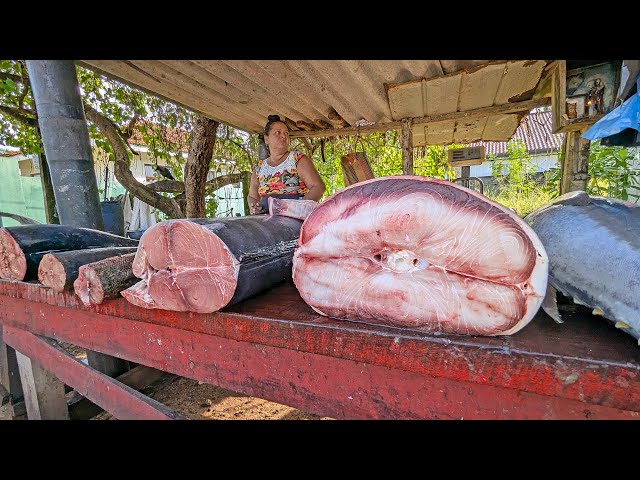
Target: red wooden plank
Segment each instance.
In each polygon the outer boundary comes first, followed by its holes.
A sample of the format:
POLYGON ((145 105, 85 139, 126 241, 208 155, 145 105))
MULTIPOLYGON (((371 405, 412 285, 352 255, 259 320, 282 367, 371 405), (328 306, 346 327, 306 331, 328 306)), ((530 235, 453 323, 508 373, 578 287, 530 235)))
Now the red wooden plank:
MULTIPOLYGON (((309 412, 341 419, 559 419, 625 419, 640 418, 638 413, 587 405, 581 402, 449 380, 429 378, 422 375, 323 356, 259 345, 245 344, 208 335, 184 331, 172 332, 170 328, 150 325, 145 328, 135 322, 126 322, 130 325, 121 324, 109 341, 103 334, 101 347, 125 353, 125 357, 135 361, 148 361, 153 365, 169 371, 240 392, 293 406, 309 412), (142 348, 130 349, 135 344, 142 348)), ((126 418, 137 415, 127 401, 116 405, 126 418)), ((113 387, 109 394, 114 396, 119 392, 113 387)), ((90 336, 89 341, 97 340, 90 336)))
POLYGON ((247 394, 289 405, 313 413, 339 418, 379 418, 400 419, 435 418, 637 418, 637 413, 566 399, 442 378, 344 359, 223 338, 207 334, 87 312, 78 312, 70 318, 68 309, 49 306, 47 310, 46 321, 34 322, 33 319, 44 318, 41 311, 22 312, 25 318, 33 317, 22 326, 39 329, 41 334, 106 353, 247 394))
MULTIPOLYGON (((150 329, 152 324, 171 327, 157 338, 161 341, 182 334, 185 330, 204 333, 223 338, 339 358, 440 378, 511 389, 633 411, 640 411, 640 354, 633 338, 610 327, 603 320, 591 326, 577 322, 558 325, 546 318, 538 319, 513 337, 481 337, 438 335, 340 321, 318 316, 296 295, 291 292, 292 285, 284 285, 268 294, 243 303, 233 311, 204 314, 143 309, 129 304, 124 299, 107 302, 95 309, 75 306, 76 299, 53 294, 48 288, 16 282, 9 286, 0 284, 0 321, 97 350, 102 336, 114 338, 115 332, 134 330, 122 317, 137 318, 136 328, 150 329), (277 306, 280 314, 276 315, 271 305, 277 306), (55 307, 60 303, 72 308, 55 307), (68 339, 80 336, 75 342, 68 339), (31 298, 27 302, 19 297, 31 298)), ((120 335, 117 348, 108 351, 119 357, 134 349, 127 338, 120 335)), ((168 361, 161 361, 157 368, 193 377, 193 373, 185 373, 168 361)), ((150 365, 142 359, 132 360, 150 365)))
POLYGON ((78 392, 111 413, 117 418, 124 419, 177 419, 184 418, 167 407, 108 376, 84 364, 65 352, 59 347, 46 340, 26 331, 6 326, 4 330, 5 342, 16 350, 38 363, 68 385, 72 386, 78 392))

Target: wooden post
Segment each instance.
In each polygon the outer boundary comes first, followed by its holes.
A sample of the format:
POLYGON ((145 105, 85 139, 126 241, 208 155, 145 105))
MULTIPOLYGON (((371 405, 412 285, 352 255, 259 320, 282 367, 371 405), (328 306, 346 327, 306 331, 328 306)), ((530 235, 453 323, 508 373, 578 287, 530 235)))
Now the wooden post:
POLYGON ((563 154, 561 168, 561 173, 560 194, 564 194, 573 191, 582 190, 586 190, 587 182, 589 177, 588 172, 588 160, 590 152, 590 141, 581 137, 582 131, 570 131, 565 133, 565 137, 563 145, 563 154))
POLYGON ((402 155, 403 175, 414 175, 413 154, 413 140, 411 127, 412 123, 411 119, 402 119, 402 155))
MULTIPOLYGON (((96 178, 88 129, 79 88, 75 64, 70 60, 26 60, 27 68, 38 115, 38 124, 46 157, 48 162, 58 216, 61 224, 103 230, 104 226, 96 178)), ((126 361, 97 352, 87 351, 89 365, 110 376, 114 377, 128 371, 131 366, 126 361)))
POLYGON ((28 420, 69 420, 68 408, 65 396, 64 383, 57 378, 28 357, 16 351, 17 359, 20 371, 20 375, 23 388, 28 420))
POLYGON ((3 339, 3 327, 0 325, 0 405, 10 403, 11 415, 13 417, 19 416, 20 412, 16 412, 16 404, 23 402, 23 392, 16 355, 16 351, 5 343, 3 339))
POLYGON ((243 202, 244 216, 249 215, 249 210, 248 197, 250 190, 250 183, 252 172, 246 171, 242 171, 242 188, 243 202))

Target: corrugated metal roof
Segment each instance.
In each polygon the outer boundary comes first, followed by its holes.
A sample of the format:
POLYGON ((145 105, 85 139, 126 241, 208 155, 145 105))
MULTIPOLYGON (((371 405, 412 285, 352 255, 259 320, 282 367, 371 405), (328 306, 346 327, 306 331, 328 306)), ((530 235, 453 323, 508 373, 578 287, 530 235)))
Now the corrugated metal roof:
MULTIPOLYGON (((433 115, 438 112, 466 112, 480 107, 511 104, 532 99, 535 88, 543 77, 548 60, 519 60, 499 61, 477 60, 77 60, 79 64, 224 123, 252 133, 262 132, 268 114, 279 114, 293 131, 321 131, 355 126, 358 121, 377 124, 385 124, 412 113, 433 115), (421 99, 414 113, 414 98, 404 95, 416 84, 427 84, 428 100, 421 99), (404 98, 409 110, 404 112, 396 100, 404 98), (438 81, 447 89, 438 94, 438 81)), ((509 139, 524 111, 469 121, 454 122, 453 127, 459 134, 454 139, 472 141, 478 139, 509 139)))
MULTIPOLYGON (((532 111, 524 117, 518 126, 511 140, 515 140, 519 139, 523 141, 529 153, 557 153, 560 151, 564 137, 564 133, 552 134, 552 111, 532 111)), ((505 155, 507 150, 507 141, 502 142, 478 142, 470 143, 469 146, 485 145, 485 155, 493 154, 498 156, 505 155)))

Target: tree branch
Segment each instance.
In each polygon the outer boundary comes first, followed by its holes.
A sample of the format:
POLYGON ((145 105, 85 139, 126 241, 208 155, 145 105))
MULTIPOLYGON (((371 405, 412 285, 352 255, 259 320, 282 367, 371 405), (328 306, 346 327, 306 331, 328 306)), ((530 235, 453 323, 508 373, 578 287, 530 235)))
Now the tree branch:
POLYGON ((27 110, 22 110, 4 106, 0 104, 0 111, 11 117, 17 121, 33 128, 37 128, 38 123, 36 118, 27 116, 32 113, 27 110))
POLYGON ((212 192, 227 185, 231 184, 236 183, 242 180, 242 173, 236 173, 232 174, 229 174, 216 177, 205 184, 205 191, 207 194, 212 192))
POLYGON ((11 79, 14 83, 18 84, 22 84, 24 83, 22 77, 18 75, 13 74, 6 72, 1 72, 0 70, 0 81, 3 81, 7 79, 11 79))
POLYGON ((184 218, 184 215, 177 202, 173 199, 167 198, 157 193, 152 189, 137 181, 131 172, 129 158, 126 149, 126 144, 113 122, 87 104, 84 104, 85 111, 87 118, 97 126, 111 144, 114 152, 115 174, 116 179, 129 191, 136 197, 151 206, 160 210, 172 218, 184 218))

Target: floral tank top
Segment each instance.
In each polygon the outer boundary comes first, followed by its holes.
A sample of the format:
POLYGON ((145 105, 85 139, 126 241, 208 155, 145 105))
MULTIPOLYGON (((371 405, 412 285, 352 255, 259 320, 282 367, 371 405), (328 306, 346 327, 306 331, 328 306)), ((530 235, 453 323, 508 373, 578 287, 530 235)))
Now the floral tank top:
POLYGON ((297 173, 297 163, 304 154, 298 151, 291 151, 285 160, 276 167, 270 166, 266 160, 260 160, 255 170, 259 181, 258 192, 261 197, 271 194, 306 194, 309 190, 305 184, 300 178, 297 173))

